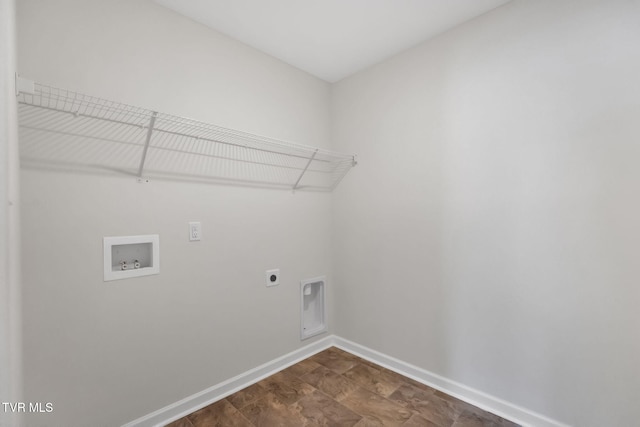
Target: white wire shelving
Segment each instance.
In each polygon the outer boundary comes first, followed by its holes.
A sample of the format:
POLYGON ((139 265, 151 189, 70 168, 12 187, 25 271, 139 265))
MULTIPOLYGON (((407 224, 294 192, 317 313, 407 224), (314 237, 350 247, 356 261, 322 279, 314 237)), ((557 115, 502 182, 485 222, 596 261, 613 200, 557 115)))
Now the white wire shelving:
POLYGON ((144 181, 153 177, 231 183, 303 190, 332 191, 357 162, 355 156, 283 141, 217 126, 197 121, 40 84, 18 77, 16 85, 19 106, 20 150, 22 165, 36 167, 126 173, 144 181))

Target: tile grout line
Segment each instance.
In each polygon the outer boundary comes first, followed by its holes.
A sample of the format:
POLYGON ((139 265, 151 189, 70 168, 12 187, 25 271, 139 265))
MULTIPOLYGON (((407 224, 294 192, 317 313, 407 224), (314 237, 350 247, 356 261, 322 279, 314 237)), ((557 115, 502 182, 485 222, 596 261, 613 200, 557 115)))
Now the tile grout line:
MULTIPOLYGON (((237 412, 239 413, 241 417, 245 419, 251 426, 256 427, 258 427, 253 422, 246 417, 246 416, 240 409, 236 408, 237 412)), ((230 402, 229 402, 228 398, 223 399, 226 400, 231 406, 235 408, 235 406, 230 402)), ((258 400, 257 398, 256 400, 258 400)), ((247 406, 246 404, 245 406, 247 406)))

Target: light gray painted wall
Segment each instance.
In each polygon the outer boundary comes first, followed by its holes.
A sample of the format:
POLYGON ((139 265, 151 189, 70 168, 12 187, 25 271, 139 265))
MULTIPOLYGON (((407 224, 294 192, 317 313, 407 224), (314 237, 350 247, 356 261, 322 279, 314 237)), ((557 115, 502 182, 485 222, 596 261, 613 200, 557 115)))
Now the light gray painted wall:
MULTIPOLYGON (((299 347, 297 280, 331 272, 331 259, 335 264, 330 290, 338 290, 330 323, 339 335, 575 426, 632 425, 639 415, 632 398, 640 393, 637 299, 639 269, 634 254, 640 240, 637 160, 639 128, 638 1, 516 1, 334 86, 331 106, 333 148, 359 154, 360 164, 335 191, 332 224, 330 200, 322 195, 156 181, 143 187, 126 178, 26 170, 22 173, 26 400, 54 402, 55 413, 30 421, 56 425, 117 425, 149 412, 299 347), (102 236, 161 233, 161 276, 107 283, 101 281, 102 236), (269 291, 261 286, 265 268, 281 267, 284 284, 269 291), (193 244, 186 242, 186 222, 201 219, 206 240, 193 244)), ((146 1, 19 1, 19 72, 35 80, 226 126, 313 145, 328 146, 328 85, 146 1)))
POLYGON ((332 86, 332 139, 336 150, 358 153, 360 164, 334 193, 333 252, 337 334, 467 385, 561 421, 578 426, 624 426, 637 424, 640 412, 634 399, 640 394, 639 288, 640 202, 640 83, 640 1, 594 0, 537 1, 517 0, 346 80, 332 86))
MULTIPOLYGON (((17 111, 15 91, 16 40, 15 33, 15 2, 11 0, 0 0, 0 204, 0 383, 0 402, 16 402, 21 400, 21 339, 20 262, 20 215, 18 141, 17 134, 17 111)), ((3 409, 0 409, 0 427, 20 427, 20 421, 15 413, 3 409)))
MULTIPOLYGON (((324 194, 160 181, 140 186, 130 177, 86 175, 29 169, 22 172, 24 282, 25 400, 54 403, 54 413, 28 418, 30 425, 65 426, 118 426, 299 348, 299 280, 330 273, 330 195, 324 194), (105 283, 102 279, 102 236, 149 234, 160 233, 161 275, 105 283), (204 239, 199 243, 188 243, 187 221, 202 221, 204 239), (267 289, 264 285, 264 271, 270 268, 281 268, 281 286, 267 289)), ((43 83, 268 136, 328 148, 328 84, 184 18, 150 1, 58 0, 54 2, 27 0, 18 3, 19 70, 22 75, 43 83)))

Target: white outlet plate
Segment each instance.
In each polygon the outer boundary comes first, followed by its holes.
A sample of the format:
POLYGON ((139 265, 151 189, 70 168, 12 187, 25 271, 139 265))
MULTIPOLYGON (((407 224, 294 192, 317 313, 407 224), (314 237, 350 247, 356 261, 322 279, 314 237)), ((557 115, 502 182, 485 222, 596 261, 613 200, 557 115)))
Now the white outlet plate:
POLYGON ((278 269, 273 269, 271 270, 267 270, 265 274, 266 285, 267 287, 276 286, 280 284, 280 270, 278 269))
POLYGON ((189 241, 200 241, 202 238, 202 232, 201 223, 199 222, 189 222, 189 241))

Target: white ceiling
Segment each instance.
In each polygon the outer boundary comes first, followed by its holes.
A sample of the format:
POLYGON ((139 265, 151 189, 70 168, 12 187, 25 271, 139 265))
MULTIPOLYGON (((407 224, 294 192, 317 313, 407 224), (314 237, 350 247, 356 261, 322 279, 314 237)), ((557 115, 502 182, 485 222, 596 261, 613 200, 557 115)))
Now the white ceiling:
POLYGON ((505 3, 511 0, 155 0, 156 2, 192 19, 329 82, 334 82, 372 65, 505 3))

